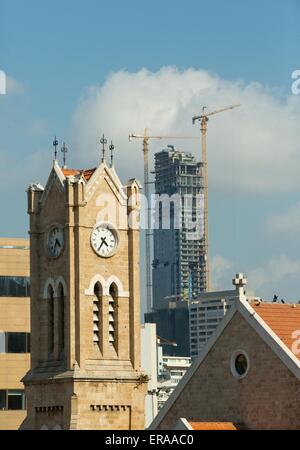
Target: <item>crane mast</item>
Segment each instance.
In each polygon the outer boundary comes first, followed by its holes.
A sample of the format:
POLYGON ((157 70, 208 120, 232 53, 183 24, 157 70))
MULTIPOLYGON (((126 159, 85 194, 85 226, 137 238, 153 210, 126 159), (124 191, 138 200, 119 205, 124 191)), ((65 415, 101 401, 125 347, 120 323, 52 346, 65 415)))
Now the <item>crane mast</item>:
POLYGON ((151 270, 151 245, 150 241, 151 235, 151 202, 149 188, 149 139, 156 139, 160 140, 167 139, 200 139, 196 137, 182 136, 161 136, 157 135, 151 136, 148 135, 148 130, 146 127, 144 134, 137 134, 133 133, 129 135, 129 142, 133 139, 142 139, 143 141, 144 174, 144 185, 145 195, 147 202, 147 222, 145 238, 146 274, 146 293, 147 313, 152 311, 152 293, 151 270))
POLYGON ((205 279, 206 291, 210 291, 211 287, 210 280, 209 250, 208 210, 208 173, 207 150, 206 141, 208 117, 229 110, 231 110, 241 105, 239 104, 235 104, 206 114, 205 111, 206 107, 202 107, 202 114, 192 118, 193 125, 196 121, 200 121, 201 138, 202 148, 203 179, 204 197, 204 237, 203 235, 204 243, 203 241, 205 264, 204 262, 205 270, 205 279))

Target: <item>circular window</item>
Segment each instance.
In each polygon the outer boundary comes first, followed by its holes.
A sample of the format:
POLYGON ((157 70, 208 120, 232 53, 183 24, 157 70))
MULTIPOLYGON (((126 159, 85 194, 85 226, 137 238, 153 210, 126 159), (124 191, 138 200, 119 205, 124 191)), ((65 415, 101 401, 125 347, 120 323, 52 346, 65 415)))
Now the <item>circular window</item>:
POLYGON ((242 351, 237 351, 232 355, 231 362, 231 369, 232 373, 236 378, 240 379, 244 377, 245 377, 248 372, 249 368, 249 359, 246 353, 242 351))

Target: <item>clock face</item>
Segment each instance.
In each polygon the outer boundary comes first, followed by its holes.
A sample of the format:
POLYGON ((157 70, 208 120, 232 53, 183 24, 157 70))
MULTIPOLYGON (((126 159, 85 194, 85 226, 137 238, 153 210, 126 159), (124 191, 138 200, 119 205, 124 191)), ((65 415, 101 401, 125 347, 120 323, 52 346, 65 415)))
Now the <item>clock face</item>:
POLYGON ((115 231, 110 227, 106 224, 102 224, 96 226, 93 230, 91 236, 91 243, 92 247, 97 254, 102 257, 107 257, 112 256, 116 249, 118 241, 117 240, 117 235, 115 231))
POLYGON ((58 257, 61 253, 63 249, 64 243, 64 235, 63 230, 60 226, 56 225, 55 224, 50 230, 48 234, 47 247, 48 252, 51 257, 58 257))

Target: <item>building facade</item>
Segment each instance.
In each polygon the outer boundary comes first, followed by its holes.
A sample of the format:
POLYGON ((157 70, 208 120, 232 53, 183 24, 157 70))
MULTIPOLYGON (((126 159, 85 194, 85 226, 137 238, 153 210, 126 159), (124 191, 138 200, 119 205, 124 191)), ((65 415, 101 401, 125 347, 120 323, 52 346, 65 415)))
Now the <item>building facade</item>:
POLYGON ((156 323, 144 323, 141 328, 141 364, 144 371, 145 371, 149 378, 147 394, 145 398, 145 428, 147 428, 152 422, 156 416, 158 411, 157 401, 158 387, 158 351, 156 327, 156 323))
POLYGON ((140 367, 140 297, 139 274, 139 231, 138 220, 140 204, 139 183, 132 178, 124 188, 113 167, 109 167, 104 160, 97 169, 85 170, 70 170, 62 167, 55 161, 45 188, 38 184, 31 185, 28 190, 28 211, 30 218, 31 304, 31 367, 23 380, 26 388, 27 406, 27 416, 22 429, 144 429, 144 400, 147 384, 147 378, 140 367))
POLYGON ((159 372, 158 381, 158 411, 160 411, 187 371, 191 365, 191 357, 169 356, 162 354, 162 359, 159 372))
POLYGON ((231 306, 235 303, 236 297, 236 290, 229 290, 227 291, 214 291, 202 293, 198 296, 198 299, 190 302, 189 307, 190 340, 190 354, 192 358, 195 358, 201 351, 212 334, 226 314, 231 306))
POLYGON ((153 233, 154 254, 152 275, 153 285, 153 309, 159 308, 165 297, 172 296, 190 298, 197 297, 201 292, 206 290, 206 259, 203 232, 204 226, 203 180, 202 173, 202 163, 197 162, 192 154, 175 150, 173 146, 167 150, 163 150, 155 154, 155 189, 156 197, 155 202, 156 220, 153 233))
POLYGON ((235 304, 231 306, 228 312, 210 337, 205 346, 151 425, 151 429, 169 430, 176 428, 180 419, 184 418, 190 423, 197 423, 197 429, 205 429, 204 424, 209 425, 210 429, 221 429, 221 425, 230 424, 237 428, 256 430, 265 429, 300 430, 300 353, 299 338, 300 304, 279 304, 248 298, 244 294, 245 278, 239 273, 234 281, 237 287, 237 294, 235 304))
POLYGON ((30 306, 29 255, 29 242, 25 239, 16 239, 0 238, 0 245, 0 430, 7 430, 18 429, 26 416, 26 402, 24 386, 21 380, 30 367, 30 306))

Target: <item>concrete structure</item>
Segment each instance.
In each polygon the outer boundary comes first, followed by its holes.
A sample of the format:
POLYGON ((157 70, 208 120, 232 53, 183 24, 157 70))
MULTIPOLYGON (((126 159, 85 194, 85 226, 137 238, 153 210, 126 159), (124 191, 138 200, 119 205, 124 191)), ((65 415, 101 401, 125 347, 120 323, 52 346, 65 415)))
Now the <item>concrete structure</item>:
POLYGON ((140 333, 139 232, 138 220, 140 204, 140 184, 132 178, 124 188, 113 167, 108 167, 105 161, 96 169, 86 170, 72 170, 61 168, 55 160, 45 189, 39 184, 32 184, 28 190, 28 212, 30 216, 31 304, 31 368, 24 378, 27 401, 27 417, 23 424, 22 429, 144 429, 144 403, 147 385, 147 378, 140 368, 140 333))
POLYGON ((30 310, 29 287, 29 242, 25 239, 16 239, 0 238, 0 245, 0 430, 17 430, 26 416, 26 404, 24 386, 21 379, 29 369, 30 361, 30 310))
POLYGON ((173 356, 190 356, 189 316, 188 301, 184 300, 178 301, 175 297, 166 299, 155 311, 145 314, 145 322, 156 323, 157 329, 157 335, 165 340, 176 344, 177 346, 165 344, 164 347, 164 353, 173 356))
POLYGON ((165 298, 171 296, 175 296, 179 299, 184 297, 189 298, 197 297, 201 292, 206 290, 206 262, 205 247, 203 239, 204 219, 202 164, 196 161, 192 154, 174 150, 170 145, 171 149, 161 151, 155 154, 155 193, 161 197, 156 199, 155 208, 158 217, 157 226, 154 230, 153 287, 153 306, 155 310, 160 308, 165 298))
POLYGON ((158 385, 158 354, 161 354, 158 350, 156 328, 156 324, 152 323, 144 323, 141 328, 141 365, 143 370, 149 377, 147 394, 145 398, 145 427, 147 428, 152 422, 156 416, 158 411, 157 403, 158 385))
POLYGON ((201 293, 196 301, 191 301, 189 305, 190 342, 190 354, 192 358, 195 358, 200 352, 203 347, 229 309, 231 305, 235 303, 236 297, 236 290, 229 290, 227 291, 216 291, 201 293))
POLYGON ((160 411, 172 393, 176 388, 178 384, 187 371, 191 365, 191 357, 186 357, 172 356, 162 355, 162 368, 160 371, 158 379, 158 411, 160 411))
POLYGON ((247 429, 300 429, 300 304, 276 304, 247 299, 244 294, 245 279, 240 273, 233 282, 237 287, 237 298, 235 303, 218 326, 195 361, 152 424, 150 429, 173 429, 181 417, 190 422, 212 423, 221 422, 237 424, 247 429))

